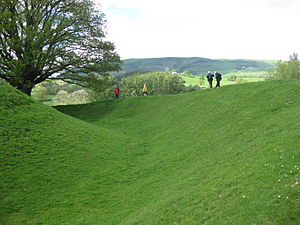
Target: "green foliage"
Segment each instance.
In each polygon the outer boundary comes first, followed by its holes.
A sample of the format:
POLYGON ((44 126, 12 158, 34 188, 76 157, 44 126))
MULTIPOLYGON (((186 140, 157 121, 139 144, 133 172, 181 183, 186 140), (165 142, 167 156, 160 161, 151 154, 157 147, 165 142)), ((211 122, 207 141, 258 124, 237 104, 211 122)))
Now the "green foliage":
POLYGON ((78 104, 82 104, 90 102, 90 98, 89 94, 86 90, 82 89, 81 90, 75 91, 71 93, 69 93, 66 91, 62 90, 58 92, 52 100, 54 106, 55 105, 65 105, 78 104))
POLYGON ((26 0, 1 0, 0 5, 0 37, 1 41, 0 50, 0 77, 30 96, 32 88, 37 84, 49 78, 61 79, 70 81, 85 86, 89 84, 91 80, 102 76, 106 76, 112 71, 120 70, 120 57, 116 54, 114 45, 110 42, 106 41, 104 28, 106 20, 103 13, 99 11, 92 0, 43 0, 39 1, 35 0, 30 1, 26 0))
POLYGON ((69 93, 77 91, 82 89, 84 88, 78 85, 58 80, 47 80, 35 86, 32 91, 33 96, 35 97, 36 93, 37 93, 39 88, 45 88, 46 90, 46 95, 56 95, 59 91, 63 90, 69 92, 69 93))
POLYGON ((184 76, 193 77, 194 75, 188 71, 184 71, 183 74, 184 76))
POLYGON ((123 78, 120 83, 121 91, 121 96, 134 96, 141 95, 143 86, 146 83, 149 89, 149 94, 152 95, 175 94, 182 93, 184 90, 184 82, 178 75, 174 75, 168 72, 153 72, 151 73, 139 75, 132 76, 123 78))
POLYGON ((114 87, 116 84, 116 80, 114 77, 110 76, 106 76, 93 80, 89 85, 89 87, 91 91, 90 93, 90 97, 92 101, 98 101, 106 99, 109 99, 113 97, 113 91, 114 87))
POLYGON ((204 85, 205 81, 205 77, 200 75, 198 78, 199 78, 199 85, 202 86, 204 85))
POLYGON ((235 75, 231 75, 226 78, 230 81, 236 81, 237 80, 237 76, 235 75))
POLYGON ((270 78, 281 79, 300 79, 300 62, 296 53, 292 53, 294 54, 290 55, 290 60, 286 62, 282 61, 278 61, 274 68, 270 70, 269 71, 270 78))
POLYGON ((178 95, 125 98, 118 101, 110 100, 83 105, 63 106, 57 107, 63 114, 47 106, 38 103, 14 89, 0 82, 0 179, 0 225, 38 225, 42 224, 89 225, 101 224, 110 225, 163 225, 178 224, 182 225, 201 224, 213 225, 218 224, 278 224, 299 225, 299 190, 300 175, 299 168, 300 148, 299 137, 300 81, 268 81, 235 85, 178 95))
POLYGON ((35 96, 36 100, 40 101, 44 101, 47 100, 48 91, 46 87, 40 86, 36 88, 35 92, 35 96))
POLYGON ((32 91, 32 98, 34 99, 42 102, 49 105, 60 105, 85 103, 91 101, 91 96, 93 92, 88 89, 87 89, 75 84, 73 84, 59 80, 47 80, 35 86, 32 91))
MULTIPOLYGON (((34 94, 36 88, 43 87, 47 89, 47 94, 51 95, 55 95, 61 90, 65 90, 65 89, 66 87, 71 85, 67 83, 62 81, 48 80, 45 81, 35 86, 33 90, 32 90, 34 94)), ((68 90, 66 90, 66 91, 70 91, 68 90)))
POLYGON ((247 81, 246 79, 242 78, 237 78, 236 81, 237 84, 244 83, 248 82, 247 81))

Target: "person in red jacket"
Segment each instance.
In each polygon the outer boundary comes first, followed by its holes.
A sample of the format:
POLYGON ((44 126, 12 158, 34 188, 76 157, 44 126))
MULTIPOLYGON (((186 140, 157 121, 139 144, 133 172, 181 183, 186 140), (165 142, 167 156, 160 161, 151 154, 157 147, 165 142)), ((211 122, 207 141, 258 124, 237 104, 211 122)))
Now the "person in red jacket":
POLYGON ((115 98, 116 98, 120 99, 119 98, 120 89, 117 87, 115 87, 114 92, 115 98))

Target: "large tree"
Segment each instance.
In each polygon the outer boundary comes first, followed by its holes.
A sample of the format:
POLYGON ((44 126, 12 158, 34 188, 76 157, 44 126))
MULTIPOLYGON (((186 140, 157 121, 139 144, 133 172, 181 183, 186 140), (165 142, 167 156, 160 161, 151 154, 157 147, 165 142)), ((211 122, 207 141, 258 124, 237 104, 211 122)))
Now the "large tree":
POLYGON ((30 95, 33 87, 37 84, 47 79, 58 79, 58 78, 83 85, 87 85, 99 77, 108 75, 112 71, 116 71, 120 69, 120 58, 115 51, 115 46, 110 42, 105 39, 105 15, 96 6, 92 0, 0 0, 0 78, 5 80, 26 94, 30 95))

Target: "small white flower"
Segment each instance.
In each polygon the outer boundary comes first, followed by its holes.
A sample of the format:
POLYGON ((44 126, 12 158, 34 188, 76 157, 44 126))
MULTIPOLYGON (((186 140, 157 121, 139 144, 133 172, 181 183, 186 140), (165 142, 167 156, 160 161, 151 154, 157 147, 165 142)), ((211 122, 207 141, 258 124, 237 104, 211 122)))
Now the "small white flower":
POLYGON ((297 182, 296 180, 295 185, 298 185, 298 181, 297 182))
POLYGON ((293 155, 292 158, 295 158, 293 155))
POLYGON ((296 166, 295 164, 295 168, 298 168, 297 164, 296 166))
POLYGON ((247 196, 243 195, 242 198, 245 198, 247 196))
POLYGON ((290 173, 293 173, 293 171, 290 171, 290 173))
POLYGON ((281 165, 281 167, 284 167, 284 165, 281 165))
POLYGON ((276 197, 281 198, 281 196, 279 195, 276 197))
POLYGON ((287 196, 286 198, 288 199, 290 197, 287 196))
POLYGON ((284 175, 284 177, 289 177, 286 175, 284 175))
POLYGON ((282 180, 278 179, 278 183, 279 182, 282 180))

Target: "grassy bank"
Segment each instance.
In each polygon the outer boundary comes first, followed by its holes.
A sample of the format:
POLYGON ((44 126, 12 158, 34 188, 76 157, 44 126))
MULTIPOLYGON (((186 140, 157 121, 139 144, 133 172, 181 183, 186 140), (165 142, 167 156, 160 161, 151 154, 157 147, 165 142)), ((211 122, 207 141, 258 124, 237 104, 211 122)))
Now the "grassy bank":
POLYGON ((300 110, 299 81, 273 81, 269 82, 250 83, 194 92, 182 95, 167 96, 139 97, 80 105, 56 107, 60 112, 33 101, 7 86, 0 86, 1 101, 0 106, 1 131, 0 140, 3 144, 1 148, 1 186, 0 224, 68 224, 72 225, 87 224, 153 224, 293 224, 299 224, 299 158, 300 110))

